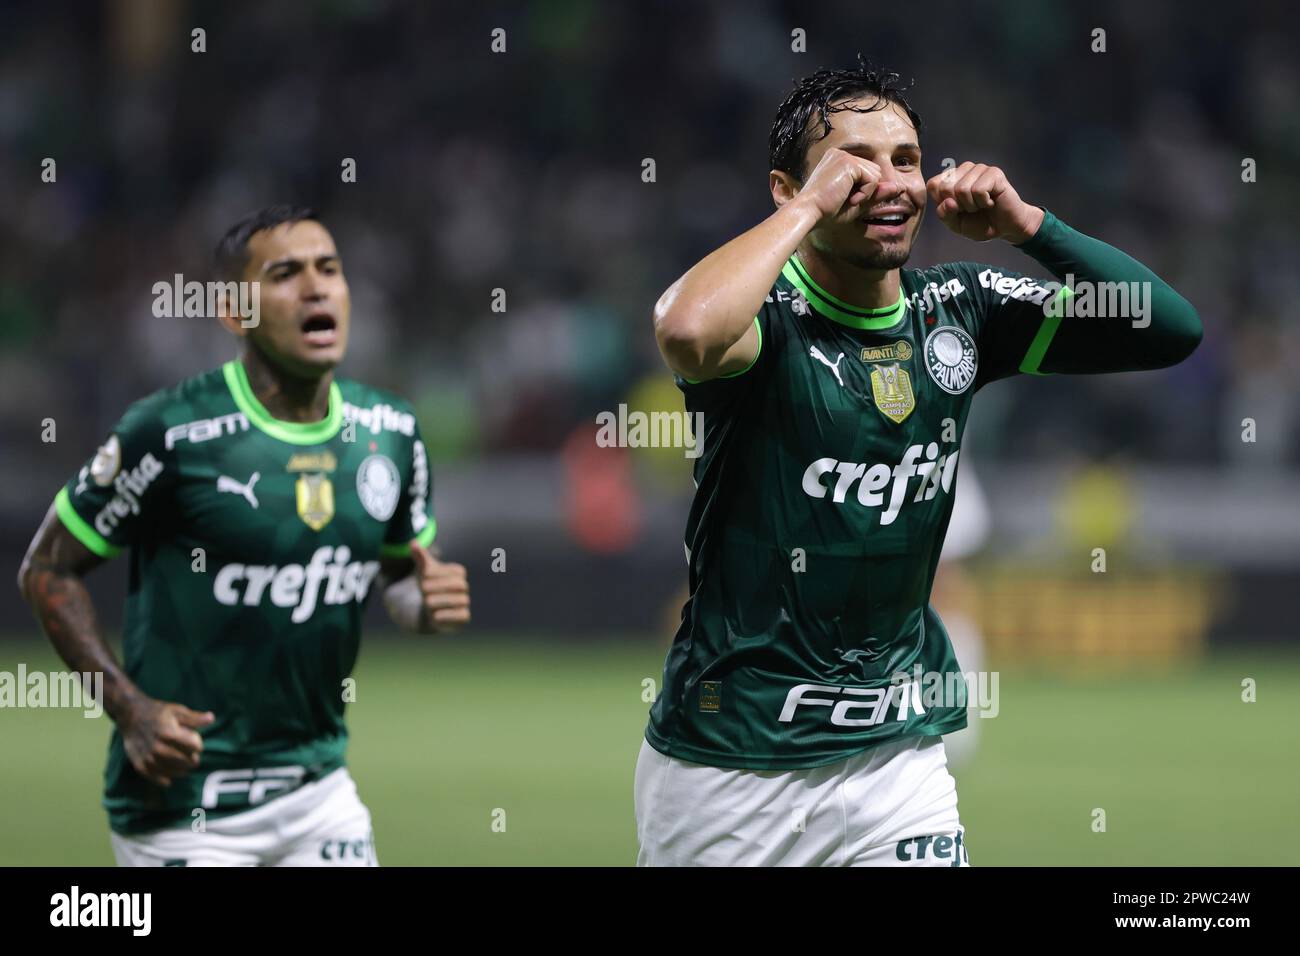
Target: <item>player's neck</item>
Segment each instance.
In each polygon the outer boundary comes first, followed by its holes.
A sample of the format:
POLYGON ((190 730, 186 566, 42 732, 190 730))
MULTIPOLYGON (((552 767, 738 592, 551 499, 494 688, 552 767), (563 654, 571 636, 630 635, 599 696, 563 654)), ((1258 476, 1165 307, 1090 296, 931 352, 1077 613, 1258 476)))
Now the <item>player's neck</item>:
POLYGON ((882 309, 894 306, 898 301, 900 285, 900 269, 871 269, 859 266, 841 259, 824 256, 805 241, 798 246, 797 254, 800 263, 811 278, 822 290, 845 302, 863 309, 882 309))
POLYGON ((291 376, 272 365, 256 348, 245 348, 241 359, 253 394, 266 410, 276 419, 287 422, 310 423, 322 421, 328 416, 330 388, 333 380, 333 371, 326 372, 317 379, 304 379, 291 376))

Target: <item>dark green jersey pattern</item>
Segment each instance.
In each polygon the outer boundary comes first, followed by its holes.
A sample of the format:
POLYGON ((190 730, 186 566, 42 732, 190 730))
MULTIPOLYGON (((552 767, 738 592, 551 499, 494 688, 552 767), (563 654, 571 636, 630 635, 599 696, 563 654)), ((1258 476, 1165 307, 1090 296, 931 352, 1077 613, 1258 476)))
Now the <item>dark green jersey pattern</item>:
POLYGON ((210 815, 239 811, 273 798, 343 765, 347 738, 344 720, 345 682, 357 658, 362 610, 378 574, 380 557, 409 555, 409 539, 430 543, 434 535, 428 458, 409 406, 389 394, 343 379, 332 385, 328 417, 320 423, 296 424, 274 420, 252 394, 241 363, 233 362, 133 404, 97 456, 58 495, 55 507, 65 525, 92 551, 107 558, 129 548, 131 565, 124 631, 125 668, 148 696, 215 713, 198 770, 162 789, 133 770, 116 730, 110 743, 105 799, 113 830, 129 833, 189 823, 198 808, 210 815))
POLYGON ((787 263, 756 318, 762 346, 750 369, 700 384, 679 380, 689 411, 704 414, 703 452, 695 466, 696 491, 686 530, 690 596, 665 666, 663 689, 651 711, 646 738, 657 750, 685 760, 718 766, 757 769, 799 769, 835 762, 882 741, 909 735, 950 733, 966 725, 963 698, 934 699, 938 688, 964 690, 948 636, 928 600, 953 502, 963 432, 973 396, 985 383, 1017 373, 1112 371, 1170 365, 1189 353, 1201 336, 1196 312, 1152 272, 1114 248, 1075 232, 1048 213, 1038 234, 1021 248, 1062 279, 1150 283, 1151 323, 1138 329, 1127 319, 1047 316, 1045 306, 1070 294, 999 268, 961 262, 902 272, 899 304, 871 313, 839 301, 814 284, 795 257, 787 263))

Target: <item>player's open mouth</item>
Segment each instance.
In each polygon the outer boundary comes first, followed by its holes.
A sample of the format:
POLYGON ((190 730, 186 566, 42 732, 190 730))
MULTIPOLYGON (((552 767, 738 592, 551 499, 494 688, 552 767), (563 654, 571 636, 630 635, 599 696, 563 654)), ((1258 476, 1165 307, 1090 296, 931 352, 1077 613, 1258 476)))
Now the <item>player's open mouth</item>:
POLYGON ((325 347, 336 344, 338 336, 337 323, 334 317, 326 313, 316 313, 308 316, 303 322, 301 327, 304 337, 309 345, 325 347))
POLYGON ((901 237, 905 233, 907 224, 912 215, 910 211, 895 208, 874 210, 870 216, 865 217, 861 220, 867 227, 867 234, 872 237, 881 238, 901 237))

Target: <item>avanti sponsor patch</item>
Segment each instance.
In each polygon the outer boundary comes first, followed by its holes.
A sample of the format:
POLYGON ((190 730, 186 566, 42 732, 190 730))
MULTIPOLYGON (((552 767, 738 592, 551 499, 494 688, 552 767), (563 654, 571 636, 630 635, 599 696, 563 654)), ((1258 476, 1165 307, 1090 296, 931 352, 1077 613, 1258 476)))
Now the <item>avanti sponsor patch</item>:
POLYGON ((880 346, 862 347, 860 354, 861 361, 869 363, 884 362, 909 361, 914 353, 911 344, 905 340, 899 340, 880 346))

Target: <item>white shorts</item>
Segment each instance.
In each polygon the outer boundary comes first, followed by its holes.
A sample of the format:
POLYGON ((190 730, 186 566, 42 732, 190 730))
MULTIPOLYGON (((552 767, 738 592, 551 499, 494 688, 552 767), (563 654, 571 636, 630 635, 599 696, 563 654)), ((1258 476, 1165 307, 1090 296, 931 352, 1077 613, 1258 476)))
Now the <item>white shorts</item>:
POLYGON ((643 741, 636 768, 634 793, 641 866, 970 866, 958 815, 955 783, 948 771, 942 738, 912 736, 871 748, 846 760, 812 769, 788 771, 752 771, 705 766, 666 756, 643 741))
POLYGON ((357 789, 346 768, 342 768, 254 809, 208 819, 203 832, 196 832, 188 825, 133 835, 111 834, 113 849, 118 866, 377 866, 370 813, 358 796, 357 789))

